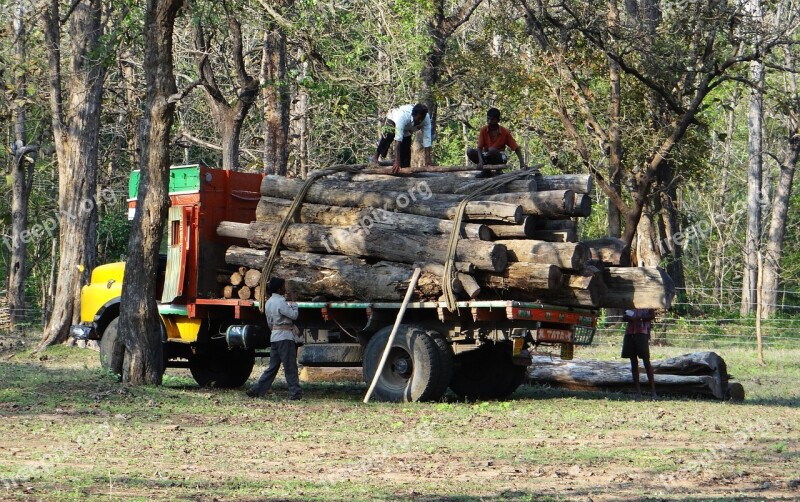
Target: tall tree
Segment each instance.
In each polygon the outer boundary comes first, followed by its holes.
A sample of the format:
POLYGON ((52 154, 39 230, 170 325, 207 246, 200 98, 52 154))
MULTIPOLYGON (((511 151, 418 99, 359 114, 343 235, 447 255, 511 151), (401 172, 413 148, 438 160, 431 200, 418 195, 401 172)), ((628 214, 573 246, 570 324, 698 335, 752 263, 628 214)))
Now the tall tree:
POLYGON ((27 257, 27 239, 29 198, 33 184, 34 162, 33 156, 37 150, 36 146, 27 144, 26 122, 27 90, 27 75, 26 64, 28 66, 26 20, 27 13, 23 0, 18 0, 14 9, 12 25, 14 40, 14 91, 10 101, 14 135, 12 149, 11 181, 12 191, 11 215, 12 219, 10 259, 7 294, 10 324, 12 329, 20 322, 25 320, 26 305, 25 298, 25 282, 28 270, 27 257))
POLYGON ((49 53, 50 103, 59 174, 58 209, 60 216, 58 266, 54 306, 38 348, 62 342, 67 338, 70 325, 78 321, 80 314, 80 287, 87 282, 95 261, 97 216, 96 195, 100 117, 105 70, 101 45, 103 4, 101 0, 80 0, 73 3, 68 13, 70 49, 68 81, 63 85, 60 57, 61 53, 61 20, 58 0, 51 0, 45 13, 45 34, 49 53))
POLYGON ((800 153, 800 96, 795 70, 795 60, 791 51, 786 50, 785 66, 789 71, 785 78, 785 87, 780 94, 778 109, 785 112, 786 132, 784 152, 779 160, 780 170, 771 207, 771 215, 762 271, 761 290, 761 311, 763 316, 768 316, 776 311, 782 258, 788 216, 795 171, 800 153))
POLYGON ((233 62, 233 82, 227 82, 228 75, 218 75, 212 61, 214 35, 220 35, 215 30, 211 31, 207 29, 202 16, 195 4, 192 5, 194 12, 195 47, 197 51, 197 64, 199 75, 198 81, 205 91, 210 108, 221 137, 222 151, 222 168, 228 170, 239 170, 240 140, 241 129, 248 113, 258 98, 259 81, 248 73, 243 44, 241 24, 228 2, 224 1, 222 5, 227 26, 227 33, 230 37, 229 54, 220 54, 220 58, 229 59, 233 62), (223 91, 227 86, 234 95, 230 98, 226 97, 223 91))
POLYGON ((169 153, 170 131, 173 124, 176 102, 179 98, 173 69, 173 26, 183 0, 148 0, 145 13, 145 50, 144 65, 147 93, 147 101, 142 124, 140 179, 137 203, 128 246, 128 255, 123 283, 119 324, 120 334, 125 346, 125 362, 123 366, 123 382, 131 384, 160 384, 163 373, 163 351, 159 316, 156 301, 156 284, 159 246, 169 204, 168 190, 170 158, 169 153))
POLYGON ((268 174, 286 175, 289 149, 289 113, 291 103, 287 78, 287 39, 284 31, 277 22, 273 21, 264 33, 262 51, 261 82, 262 94, 264 98, 264 150, 263 154, 264 172, 268 174))

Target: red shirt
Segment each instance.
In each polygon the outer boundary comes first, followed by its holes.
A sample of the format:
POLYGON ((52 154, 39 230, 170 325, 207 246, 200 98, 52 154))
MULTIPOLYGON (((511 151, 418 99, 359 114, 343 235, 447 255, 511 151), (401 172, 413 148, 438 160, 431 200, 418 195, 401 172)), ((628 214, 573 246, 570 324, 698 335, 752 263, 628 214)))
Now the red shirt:
POLYGON ((497 138, 493 141, 489 132, 489 127, 488 125, 481 128, 479 133, 477 145, 479 150, 485 151, 493 147, 500 151, 504 151, 507 145, 511 151, 517 151, 518 145, 507 128, 499 126, 499 132, 497 138))

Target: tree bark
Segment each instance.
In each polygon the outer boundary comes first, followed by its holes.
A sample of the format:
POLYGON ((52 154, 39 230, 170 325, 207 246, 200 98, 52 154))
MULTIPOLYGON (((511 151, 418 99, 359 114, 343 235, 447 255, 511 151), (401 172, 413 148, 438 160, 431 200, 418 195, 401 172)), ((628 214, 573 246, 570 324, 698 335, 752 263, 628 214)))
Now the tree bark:
POLYGON ((559 287, 562 275, 558 267, 554 265, 524 262, 514 262, 508 264, 505 270, 496 274, 478 273, 479 280, 488 288, 499 289, 529 290, 538 289, 549 290, 559 287))
POLYGON ((96 258, 97 199, 96 195, 100 122, 105 71, 103 61, 96 55, 101 51, 102 29, 102 2, 97 0, 76 3, 70 14, 70 77, 64 88, 69 90, 65 111, 63 102, 59 56, 60 36, 58 2, 51 3, 46 15, 46 33, 50 56, 50 71, 51 113, 58 160, 59 180, 58 206, 59 210, 59 256, 54 307, 43 333, 39 348, 62 342, 67 338, 70 325, 78 321, 80 316, 80 288, 87 283, 96 258))
POLYGON ((594 190, 594 185, 591 175, 571 174, 562 174, 560 175, 545 175, 536 177, 537 191, 558 191, 569 190, 579 194, 592 194, 594 190))
POLYGON ((10 241, 3 239, 10 252, 10 261, 8 273, 7 294, 10 329, 15 330, 18 324, 26 320, 25 283, 28 270, 27 256, 29 199, 33 181, 34 163, 30 157, 36 152, 36 147, 27 145, 26 123, 27 71, 25 67, 27 60, 27 35, 24 22, 25 12, 23 2, 19 1, 15 7, 12 22, 12 27, 14 34, 14 95, 10 104, 13 122, 14 136, 12 151, 11 180, 12 191, 11 204, 11 236, 10 241))
POLYGON ((525 216, 524 220, 521 224, 513 225, 491 224, 487 225, 494 239, 526 238, 531 238, 537 226, 537 217, 533 216, 525 216))
MULTIPOLYGON (((417 236, 390 231, 352 232, 348 229, 310 224, 294 224, 288 228, 281 243, 283 247, 295 251, 318 253, 337 253, 351 256, 372 257, 384 260, 406 263, 430 261, 441 263, 445 262, 449 238, 444 236, 417 236)), ((500 271, 504 269, 507 263, 507 252, 505 247, 494 243, 474 240, 460 240, 457 247, 456 260, 473 263, 478 270, 500 271)), ((262 249, 272 247, 279 228, 278 224, 256 222, 249 224, 248 241, 253 248, 262 249)), ((218 228, 217 233, 221 236, 233 236, 231 229, 239 235, 246 224, 223 222, 218 228)))
MULTIPOLYGON (((563 218, 573 216, 586 216, 587 211, 584 202, 576 211, 575 200, 575 193, 569 190, 555 190, 546 192, 524 193, 509 193, 481 195, 479 201, 500 202, 521 206, 523 214, 552 218, 563 218)), ((591 201, 587 199, 590 206, 591 201)))
POLYGON ((264 32, 261 78, 262 97, 264 98, 264 173, 286 176, 289 153, 289 119, 290 97, 289 88, 287 80, 286 47, 286 36, 282 29, 274 26, 264 32))
MULTIPOLYGON (((366 192, 402 192, 422 194, 428 193, 443 194, 467 194, 470 190, 478 188, 491 182, 491 178, 485 179, 474 179, 451 176, 433 177, 407 177, 376 175, 381 178, 368 181, 339 180, 335 178, 329 178, 322 181, 332 187, 347 190, 356 190, 366 192)), ((537 192, 537 182, 532 176, 531 178, 512 181, 488 193, 526 192, 537 192)), ((356 177, 365 175, 355 175, 356 177)))
MULTIPOLYGON (((299 210, 299 217, 294 220, 300 223, 313 223, 322 225, 342 227, 360 227, 366 231, 376 227, 385 230, 395 228, 407 233, 422 235, 449 235, 455 226, 451 220, 388 211, 381 209, 343 207, 304 203, 299 210)), ((281 223, 293 202, 288 200, 270 197, 262 197, 256 209, 256 220, 262 222, 281 223)), ((469 239, 491 240, 491 233, 487 225, 473 223, 463 223, 461 235, 469 239)))
POLYGON ((169 135, 174 119, 175 102, 170 98, 177 94, 172 55, 174 21, 182 4, 182 0, 148 0, 145 12, 145 51, 144 65, 147 87, 147 102, 143 119, 141 178, 128 246, 128 255, 123 283, 119 323, 120 335, 124 341, 127 361, 123 370, 123 382, 131 385, 160 384, 163 372, 160 321, 156 301, 156 279, 158 275, 158 250, 169 204, 168 188, 169 178, 169 135))
POLYGON ((589 247, 591 254, 591 259, 599 261, 611 266, 615 266, 626 267, 631 265, 630 254, 630 247, 621 239, 610 237, 607 237, 595 240, 583 241, 583 243, 589 247))
MULTIPOLYGON (((420 193, 388 192, 381 193, 344 190, 327 187, 323 184, 314 183, 307 192, 304 202, 334 206, 377 208, 444 219, 452 219, 455 215, 458 202, 449 200, 439 200, 435 197, 425 197, 420 193)), ((487 201, 474 201, 467 204, 465 215, 468 220, 505 221, 515 223, 521 222, 523 217, 522 209, 518 205, 487 201)), ((303 181, 274 176, 266 176, 261 185, 261 195, 292 200, 303 186, 303 181)))
MULTIPOLYGON (((752 61, 750 71, 750 78, 754 85, 751 91, 748 115, 748 155, 749 159, 747 173, 747 208, 746 231, 743 260, 742 294, 740 310, 740 314, 744 316, 752 313, 755 306, 757 277, 758 269, 757 262, 760 249, 762 176, 763 97, 762 90, 764 81, 763 64, 759 61, 752 61)), ((759 0, 754 0, 753 3, 760 14, 759 0)))

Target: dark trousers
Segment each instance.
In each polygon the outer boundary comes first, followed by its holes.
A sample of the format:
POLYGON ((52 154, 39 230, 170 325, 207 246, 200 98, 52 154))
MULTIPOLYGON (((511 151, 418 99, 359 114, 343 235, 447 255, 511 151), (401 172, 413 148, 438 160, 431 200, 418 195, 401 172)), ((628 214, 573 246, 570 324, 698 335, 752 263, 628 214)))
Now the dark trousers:
POLYGON ((277 341, 270 344, 270 362, 268 367, 251 390, 259 396, 265 395, 270 389, 280 367, 283 362, 284 372, 290 393, 290 397, 298 397, 302 396, 302 392, 299 381, 297 361, 297 353, 296 346, 294 341, 277 341))
POLYGON ((475 164, 479 164, 478 154, 482 155, 484 164, 490 165, 507 164, 508 157, 505 153, 500 151, 495 148, 491 148, 485 152, 479 152, 479 150, 475 148, 469 148, 467 151, 467 155, 470 161, 475 164))
MULTIPOLYGON (((395 139, 395 125, 393 121, 387 120, 384 126, 382 135, 379 141, 376 151, 376 160, 381 157, 387 158, 389 151, 393 146, 395 139)), ((400 167, 410 167, 411 161, 411 154, 412 136, 403 138, 400 147, 399 163, 400 167)))

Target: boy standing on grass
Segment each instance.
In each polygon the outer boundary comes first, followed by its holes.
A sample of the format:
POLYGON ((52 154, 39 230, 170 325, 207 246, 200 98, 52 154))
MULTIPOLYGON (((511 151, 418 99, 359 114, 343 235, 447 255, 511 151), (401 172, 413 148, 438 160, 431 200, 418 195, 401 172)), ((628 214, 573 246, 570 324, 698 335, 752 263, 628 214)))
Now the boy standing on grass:
POLYGON ((639 369, 638 358, 642 359, 651 389, 651 395, 654 400, 658 398, 655 388, 654 376, 650 360, 649 342, 650 338, 651 324, 656 312, 652 309, 632 309, 626 311, 623 320, 628 322, 623 341, 621 357, 630 359, 632 376, 637 396, 641 396, 641 392, 639 380, 639 369))

